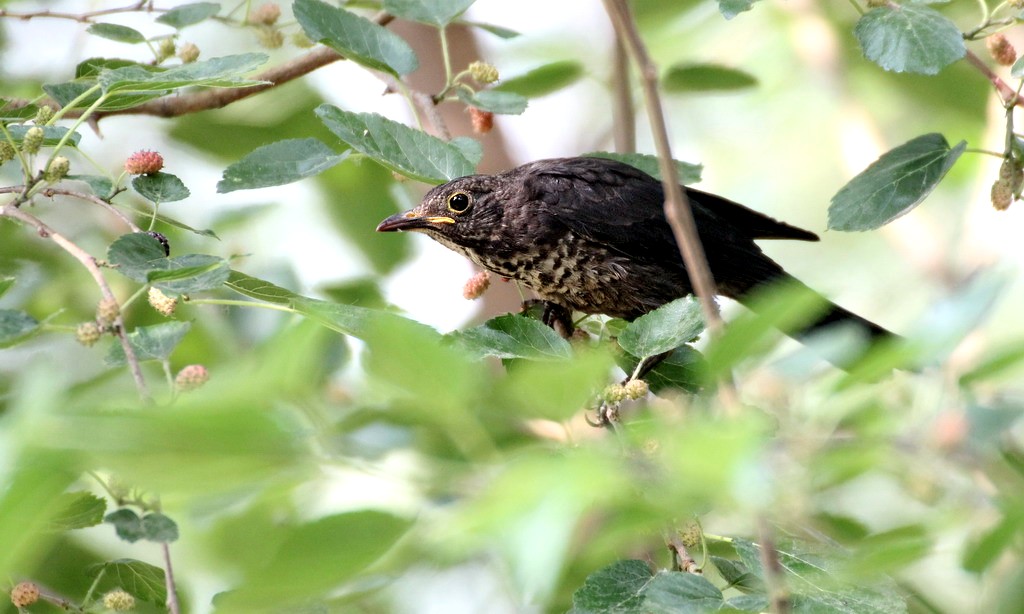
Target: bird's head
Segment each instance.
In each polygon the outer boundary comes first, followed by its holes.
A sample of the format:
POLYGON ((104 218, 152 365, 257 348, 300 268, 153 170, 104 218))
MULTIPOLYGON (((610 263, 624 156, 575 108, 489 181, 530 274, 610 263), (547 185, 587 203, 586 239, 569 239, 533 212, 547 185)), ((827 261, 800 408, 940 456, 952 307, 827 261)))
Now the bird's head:
POLYGON ((502 199, 496 177, 487 175, 475 175, 460 178, 433 188, 425 195, 419 205, 409 211, 391 216, 382 221, 375 229, 379 232, 402 231, 420 231, 449 247, 471 249, 486 242, 500 225, 503 213, 502 199))

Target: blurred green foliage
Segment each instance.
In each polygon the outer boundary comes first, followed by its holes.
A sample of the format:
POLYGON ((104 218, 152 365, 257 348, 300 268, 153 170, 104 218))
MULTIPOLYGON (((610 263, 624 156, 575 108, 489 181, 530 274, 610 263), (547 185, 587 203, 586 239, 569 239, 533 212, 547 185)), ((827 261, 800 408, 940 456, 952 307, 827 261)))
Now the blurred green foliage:
MULTIPOLYGON (((566 341, 529 315, 501 315, 444 334, 387 304, 386 279, 414 256, 408 236, 375 237, 373 226, 414 199, 396 172, 435 183, 474 167, 479 145, 446 140, 318 90, 306 78, 275 86, 245 100, 164 121, 145 116, 116 143, 99 143, 76 118, 38 116, 44 91, 91 114, 174 100, 252 84, 253 71, 304 58, 307 35, 369 67, 403 75, 415 65, 411 50, 394 31, 354 12, 380 3, 331 4, 301 0, 297 18, 200 3, 116 29, 117 14, 92 16, 91 35, 138 44, 116 48, 125 61, 69 56, 58 77, 0 73, 0 90, 34 106, 0 102, 6 142, 21 146, 34 120, 48 125, 42 151, 5 161, 0 172, 0 450, 0 577, 38 582, 48 599, 99 613, 103 594, 119 587, 135 595, 139 611, 165 611, 164 546, 172 556, 182 612, 416 612, 444 603, 456 611, 766 611, 781 588, 797 612, 1020 611, 1024 518, 1020 375, 1024 358, 1019 328, 987 342, 975 333, 995 311, 1017 299, 1005 272, 968 276, 956 250, 901 342, 862 353, 861 340, 838 333, 780 349, 779 329, 796 326, 819 307, 806 293, 776 290, 705 345, 690 342, 701 330, 695 303, 681 300, 631 323, 592 316, 578 324, 586 338, 566 341), (585 423, 640 360, 668 350, 672 353, 647 379, 653 394, 615 404, 623 422, 612 432, 585 423), (93 274, 102 275, 120 304, 121 319, 88 348, 75 341, 102 299, 93 274), (214 32, 204 45, 231 51, 191 64, 157 54, 172 25, 178 47, 202 27, 214 32), (320 241, 345 245, 356 264, 345 279, 321 256, 318 277, 290 257, 320 241), (166 145, 164 171, 131 180, 120 172, 124 157, 155 142, 166 145), (218 194, 213 178, 230 167, 239 189, 304 181, 276 192, 218 194), (74 180, 53 184, 37 174, 55 153, 71 157, 74 180), (324 227, 304 219, 304 234, 288 234, 279 212, 321 213, 324 227), (151 284, 179 302, 167 317, 144 303, 151 284), (175 383, 176 373, 201 364, 210 380, 193 391, 175 383), (781 573, 765 573, 763 539, 773 537, 781 573), (147 392, 139 391, 118 329, 138 361, 147 392), (91 272, 65 248, 69 244, 104 262, 91 272), (674 559, 665 545, 683 543, 692 561, 674 559), (721 391, 726 376, 735 380, 737 400, 721 391), (59 152, 60 126, 75 131, 59 152)), ((864 227, 878 227, 894 213, 881 188, 897 186, 903 214, 939 186, 922 208, 956 216, 988 204, 959 197, 996 174, 967 159, 985 142, 988 82, 957 56, 958 49, 1018 16, 997 12, 978 30, 976 6, 862 6, 852 6, 792 7, 726 0, 717 3, 636 2, 641 29, 669 80, 669 108, 702 109, 690 121, 733 108, 712 93, 737 87, 735 96, 776 97, 785 88, 837 97, 845 112, 869 112, 890 146, 941 131, 942 174, 915 156, 897 169, 860 178, 869 189, 849 205, 864 227), (835 44, 829 66, 798 60, 810 21, 835 44), (754 41, 784 68, 737 60, 737 40, 754 41), (880 65, 937 75, 891 73, 864 58, 862 45, 880 65), (899 28, 942 40, 900 41, 899 28), (964 140, 969 146, 958 160, 947 145, 964 140)), ((587 43, 574 56, 528 57, 533 69, 492 88, 474 81, 463 66, 434 66, 448 81, 425 98, 451 105, 494 103, 492 110, 531 114, 545 95, 603 80, 610 54, 587 43)), ((440 26, 459 21, 470 1, 424 2, 384 2, 403 17, 440 26)), ((820 158, 803 176, 834 176, 831 143, 799 126, 793 128, 791 150, 756 155, 782 159, 804 147, 820 158)), ((0 32, 5 67, 31 53, 10 17, 0 32)), ((816 114, 810 105, 756 110, 768 122, 816 114)), ((854 256, 835 279, 874 269, 854 256)), ((115 114, 86 117, 105 130, 128 120, 115 114)), ((1019 173, 1020 151, 996 151, 1019 173)), ((612 119, 603 115, 591 133, 611 132, 612 119)), ((579 137, 580 153, 596 148, 591 134, 579 137)), ((466 44, 448 28, 444 45, 466 44)), ((374 87, 402 92, 392 77, 374 87)), ((604 98, 580 104, 602 110, 604 98)))

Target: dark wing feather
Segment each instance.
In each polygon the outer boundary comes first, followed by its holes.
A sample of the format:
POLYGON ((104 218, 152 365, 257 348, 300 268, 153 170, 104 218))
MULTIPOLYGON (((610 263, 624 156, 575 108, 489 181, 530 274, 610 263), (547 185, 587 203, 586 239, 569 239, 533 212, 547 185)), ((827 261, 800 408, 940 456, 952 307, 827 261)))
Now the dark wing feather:
MULTIPOLYGON (((524 174, 523 185, 529 199, 542 205, 546 212, 575 233, 631 257, 664 261, 678 259, 678 251, 674 237, 663 213, 664 198, 661 183, 647 174, 631 166, 610 159, 582 157, 543 161, 520 167, 524 174)), ((726 199, 695 190, 687 190, 702 241, 711 243, 748 244, 755 239, 788 239, 817 241, 818 237, 812 233, 781 222, 726 199)))

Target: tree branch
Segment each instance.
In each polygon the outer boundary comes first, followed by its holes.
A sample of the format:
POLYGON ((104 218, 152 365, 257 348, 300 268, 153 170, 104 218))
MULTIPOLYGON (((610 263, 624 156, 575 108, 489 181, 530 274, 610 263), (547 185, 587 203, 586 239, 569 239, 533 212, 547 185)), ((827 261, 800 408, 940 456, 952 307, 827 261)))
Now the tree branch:
POLYGON ((168 542, 161 543, 165 565, 165 582, 167 597, 166 605, 170 614, 180 614, 180 607, 178 598, 176 592, 176 587, 170 555, 168 542))
MULTIPOLYGON (((35 228, 40 237, 50 239, 80 262, 90 273, 99 287, 103 298, 119 304, 95 259, 82 248, 34 216, 25 212, 10 202, 0 208, 0 217, 8 217, 19 221, 35 228)), ((149 402, 151 398, 138 360, 126 334, 123 316, 119 311, 113 323, 114 332, 121 344, 125 357, 139 394, 144 401, 149 402)))
MULTIPOLYGON (((217 109, 301 77, 317 69, 336 61, 346 58, 327 46, 320 46, 303 55, 269 69, 253 77, 252 79, 269 82, 264 84, 241 88, 211 88, 177 97, 167 96, 136 106, 125 109, 94 113, 93 118, 97 121, 103 118, 118 115, 148 115, 170 118, 206 110, 217 109)), ((387 13, 381 12, 373 19, 377 24, 383 26, 391 22, 395 17, 387 13)))
POLYGON ((1018 106, 1024 106, 1024 97, 1019 94, 989 68, 985 62, 971 50, 967 50, 966 54, 966 58, 969 63, 977 69, 991 82, 1002 99, 1005 105, 1011 103, 1018 106))

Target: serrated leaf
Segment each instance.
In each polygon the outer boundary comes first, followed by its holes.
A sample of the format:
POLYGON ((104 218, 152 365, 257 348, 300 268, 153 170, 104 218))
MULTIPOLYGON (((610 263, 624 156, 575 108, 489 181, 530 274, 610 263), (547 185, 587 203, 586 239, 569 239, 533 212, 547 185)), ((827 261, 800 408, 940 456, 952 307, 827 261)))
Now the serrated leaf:
POLYGON ((190 196, 190 191, 178 177, 169 173, 157 172, 135 177, 132 181, 133 188, 142 196, 155 203, 172 202, 182 200, 190 196))
POLYGON ((175 522, 170 518, 160 513, 147 513, 141 520, 141 527, 145 539, 149 541, 161 543, 169 543, 177 540, 179 536, 178 528, 175 522))
POLYGON ((12 276, 0 276, 0 298, 15 284, 16 278, 12 276))
POLYGON ((91 574, 94 578, 103 570, 105 580, 138 598, 161 607, 165 605, 167 595, 166 590, 164 571, 158 567, 134 559, 120 559, 90 568, 91 574))
POLYGON ((476 92, 460 87, 457 92, 458 98, 468 105, 487 111, 499 114, 520 115, 526 108, 529 102, 525 97, 511 92, 494 90, 484 90, 476 92))
POLYGON ((440 27, 444 27, 464 12, 476 0, 384 0, 383 6, 384 10, 398 17, 440 27))
POLYGON ((654 576, 645 562, 637 560, 617 561, 589 575, 582 586, 572 594, 573 613, 606 612, 639 612, 644 600, 640 594, 643 588, 654 576))
POLYGON ((727 19, 731 19, 740 13, 750 10, 755 0, 718 0, 719 8, 720 13, 727 19))
POLYGON ((685 614, 695 614, 718 611, 723 605, 723 596, 720 590, 704 577, 700 575, 689 573, 663 571, 656 574, 644 588, 644 612, 675 612, 685 614))
POLYGON ((146 42, 146 37, 138 31, 132 28, 118 24, 108 23, 95 23, 86 28, 87 32, 94 35, 111 40, 124 43, 135 44, 146 42))
MULTIPOLYGON (((62 126, 42 126, 44 137, 42 146, 51 147, 57 145, 62 138, 69 132, 69 129, 62 126)), ((7 130, 16 143, 21 143, 27 131, 36 126, 22 125, 9 125, 7 130)), ((76 132, 71 135, 65 145, 77 146, 81 139, 81 135, 76 132)))
POLYGON ((217 185, 217 192, 225 193, 241 189, 252 189, 287 184, 319 173, 339 163, 349 155, 348 151, 338 154, 317 138, 289 139, 261 146, 225 169, 222 179, 217 185))
POLYGON ((832 199, 828 212, 828 228, 844 231, 861 231, 875 229, 905 214, 924 199, 942 179, 966 148, 966 141, 962 141, 952 148, 941 134, 933 133, 918 137, 887 152, 843 187, 832 199))
POLYGON ((77 181, 81 181, 87 184, 92 192, 101 199, 108 199, 112 194, 114 189, 112 180, 104 176, 94 175, 68 175, 65 179, 77 181))
POLYGON ((887 5, 874 8, 860 17, 854 31, 865 57, 887 70, 898 72, 909 72, 930 75, 936 74, 944 67, 964 57, 966 50, 961 32, 957 26, 941 14, 926 6, 892 3, 887 5))
POLYGON ((62 531, 90 527, 102 523, 106 506, 106 501, 87 491, 64 493, 53 503, 54 514, 49 520, 51 531, 62 531))
POLYGON ((198 2, 177 6, 156 18, 157 22, 179 29, 199 23, 217 14, 220 9, 220 4, 209 2, 198 2))
POLYGON ((625 350, 634 356, 641 358, 646 358, 670 351, 693 339, 701 333, 705 327, 700 304, 694 297, 688 296, 671 302, 634 320, 618 337, 618 343, 625 350))
POLYGON ((75 78, 80 79, 96 77, 104 70, 122 68, 128 66, 140 66, 152 72, 161 72, 165 70, 163 67, 153 66, 140 63, 132 60, 112 58, 89 58, 76 65, 75 78))
POLYGON ((501 358, 520 358, 538 360, 562 360, 572 357, 572 350, 568 342, 540 321, 517 314, 508 314, 491 319, 479 326, 454 333, 450 337, 461 347, 479 356, 495 356, 501 358))
POLYGON ((405 75, 416 69, 419 63, 413 50, 402 38, 389 30, 365 18, 340 8, 335 7, 319 0, 296 0, 293 5, 294 16, 310 39, 325 44, 346 57, 364 66, 398 75, 405 75))
POLYGON ((26 338, 37 330, 39 326, 38 320, 29 314, 19 310, 4 309, 0 309, 0 347, 6 347, 14 344, 26 338))
POLYGON ((108 514, 103 518, 103 522, 114 525, 115 531, 119 538, 132 544, 145 536, 141 518, 132 510, 125 508, 121 508, 108 514))
MULTIPOLYGON (((180 342, 191 327, 190 322, 166 322, 160 324, 148 326, 141 326, 128 333, 127 337, 134 351, 137 360, 141 361, 154 360, 166 360, 180 342)), ((120 366, 125 364, 124 350, 119 342, 113 345, 105 358, 105 363, 110 366, 120 366)))
POLYGON ((740 70, 715 64, 687 63, 681 63, 671 66, 662 78, 662 85, 665 91, 671 93, 709 92, 733 91, 757 86, 757 79, 748 73, 740 70))
POLYGON ((427 183, 440 183, 474 173, 478 157, 471 159, 472 153, 467 147, 465 139, 457 143, 447 142, 376 114, 347 112, 326 103, 316 108, 316 114, 335 135, 355 149, 396 172, 427 183))
POLYGON ((573 84, 583 75, 583 66, 578 62, 570 60, 554 62, 540 66, 521 75, 502 80, 498 85, 494 87, 494 91, 508 92, 531 98, 543 96, 573 84))
POLYGON ((227 281, 230 271, 227 261, 211 255, 191 254, 169 258, 165 256, 164 247, 158 240, 146 233, 130 233, 120 237, 112 243, 108 250, 107 259, 119 273, 137 282, 152 282, 154 286, 170 294, 184 294, 217 288, 227 281))
MULTIPOLYGON (((599 152, 584 153, 585 156, 616 160, 630 165, 648 174, 657 179, 661 179, 661 174, 657 156, 645 154, 605 152, 599 152)), ((702 165, 689 163, 676 160, 675 164, 680 183, 686 185, 699 182, 701 177, 702 165)))
POLYGON ((181 65, 157 73, 140 66, 132 66, 102 71, 98 79, 104 92, 164 92, 185 87, 247 87, 263 84, 267 82, 246 79, 241 76, 254 70, 267 61, 268 55, 260 53, 248 53, 215 58, 181 65))
MULTIPOLYGON (((93 79, 85 80, 43 85, 43 90, 63 107, 70 108, 84 108, 91 107, 100 97, 98 90, 91 95, 82 98, 78 98, 97 83, 93 79), (68 106, 73 102, 75 103, 73 107, 68 106)), ((158 91, 150 93, 133 93, 108 95, 105 99, 96 109, 103 111, 110 111, 121 110, 137 106, 164 95, 166 91, 158 91)))

